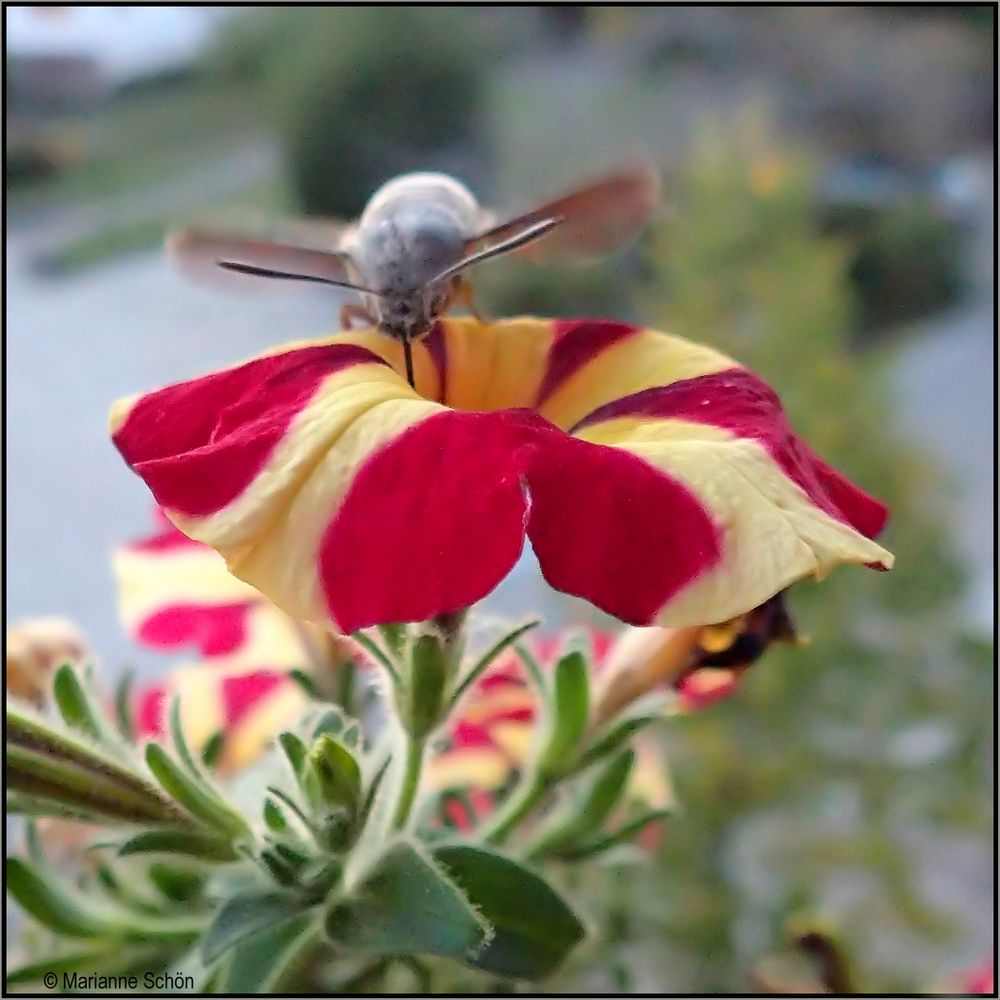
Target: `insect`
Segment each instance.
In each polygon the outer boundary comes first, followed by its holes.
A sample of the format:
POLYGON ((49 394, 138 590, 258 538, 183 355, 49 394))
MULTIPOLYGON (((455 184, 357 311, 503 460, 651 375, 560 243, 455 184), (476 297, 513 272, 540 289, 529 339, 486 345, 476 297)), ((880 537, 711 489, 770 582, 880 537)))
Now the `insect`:
POLYGON ((498 224, 462 183, 442 173, 407 173, 388 182, 374 193, 356 224, 307 223, 320 237, 319 246, 308 247, 294 235, 285 240, 266 242, 206 229, 191 229, 170 237, 167 248, 184 268, 224 270, 264 278, 314 282, 358 291, 364 299, 341 306, 340 325, 348 330, 357 319, 402 342, 408 381, 414 385, 412 343, 430 332, 436 319, 455 305, 464 305, 477 315, 467 269, 493 257, 517 251, 539 261, 586 258, 619 249, 637 237, 659 203, 659 175, 651 165, 639 164, 619 171, 498 224))

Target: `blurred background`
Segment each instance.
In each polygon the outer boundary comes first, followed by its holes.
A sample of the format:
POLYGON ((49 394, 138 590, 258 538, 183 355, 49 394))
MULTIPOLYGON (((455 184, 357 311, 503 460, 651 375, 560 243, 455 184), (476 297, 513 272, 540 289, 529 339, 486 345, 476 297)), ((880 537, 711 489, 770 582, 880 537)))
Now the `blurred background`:
MULTIPOLYGON (((891 575, 843 569, 821 587, 800 584, 789 599, 808 649, 768 654, 732 701, 675 724, 665 739, 681 809, 667 829, 655 870, 593 872, 595 897, 613 918, 597 964, 570 985, 591 989, 743 992, 788 955, 788 920, 818 914, 843 940, 864 990, 944 989, 991 956, 995 916, 993 851, 994 65, 993 6, 532 8, 72 7, 7 7, 7 610, 10 617, 65 614, 86 630, 110 675, 130 663, 149 676, 170 666, 130 646, 117 622, 109 552, 150 528, 151 500, 106 439, 106 411, 115 398, 230 364, 280 341, 327 334, 335 327, 337 297, 303 288, 235 298, 189 285, 169 270, 158 247, 169 224, 237 212, 352 216, 380 181, 414 167, 450 170, 495 205, 518 209, 641 151, 662 163, 669 208, 634 252, 582 270, 540 270, 505 262, 481 269, 480 291, 489 312, 611 316, 653 324, 728 351, 776 386, 804 438, 894 510, 885 543, 898 557, 891 575)), ((513 615, 541 609, 552 624, 596 619, 583 603, 546 593, 528 554, 494 598, 490 610, 513 615)))

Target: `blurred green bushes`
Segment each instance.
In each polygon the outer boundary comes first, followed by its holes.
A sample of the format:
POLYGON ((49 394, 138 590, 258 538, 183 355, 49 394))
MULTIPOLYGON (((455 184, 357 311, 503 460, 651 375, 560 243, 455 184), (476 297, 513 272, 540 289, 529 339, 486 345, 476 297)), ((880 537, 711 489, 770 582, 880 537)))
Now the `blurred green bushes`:
POLYGON ((267 8, 261 13, 249 12, 218 56, 220 71, 249 81, 256 78, 265 111, 271 114, 282 137, 292 186, 301 208, 309 214, 356 217, 375 188, 390 176, 412 169, 442 169, 464 174, 482 169, 484 134, 482 115, 485 64, 475 41, 483 34, 467 29, 467 22, 478 14, 461 8, 363 6, 267 8))
POLYGON ((927 199, 911 198, 884 209, 835 212, 826 219, 832 232, 850 241, 855 248, 848 274, 858 296, 858 327, 862 333, 888 329, 952 305, 963 290, 961 253, 962 235, 954 223, 947 219, 927 199))
POLYGON ((678 209, 653 237, 648 276, 638 289, 644 321, 716 346, 756 370, 780 392, 796 428, 821 454, 892 508, 885 542, 898 558, 892 574, 844 568, 819 587, 805 582, 791 591, 792 613, 813 644, 804 650, 777 650, 751 671, 739 696, 727 705, 676 722, 666 740, 682 810, 666 830, 656 879, 643 871, 634 884, 636 904, 622 915, 634 938, 657 926, 683 976, 672 988, 724 992, 749 988, 755 964, 787 944, 785 922, 799 912, 829 916, 857 959, 860 988, 920 990, 963 942, 950 910, 926 895, 924 866, 964 835, 977 837, 987 858, 990 833, 991 646, 965 637, 956 610, 962 581, 934 504, 937 485, 920 457, 904 448, 892 428, 893 408, 882 357, 873 351, 855 355, 849 348, 860 318, 850 289, 851 245, 820 233, 813 214, 815 174, 809 161, 782 151, 754 122, 706 137, 673 184, 678 209))

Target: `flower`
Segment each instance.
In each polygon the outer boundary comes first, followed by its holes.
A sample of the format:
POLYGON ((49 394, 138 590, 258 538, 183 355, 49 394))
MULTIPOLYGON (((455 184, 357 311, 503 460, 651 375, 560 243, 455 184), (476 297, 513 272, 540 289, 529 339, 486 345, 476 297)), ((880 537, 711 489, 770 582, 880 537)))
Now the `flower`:
POLYGON ((198 750, 217 732, 224 736, 218 771, 228 773, 251 764, 280 730, 294 723, 308 705, 303 690, 287 673, 294 668, 308 668, 313 654, 326 655, 326 666, 337 669, 342 662, 357 655, 356 648, 340 648, 350 641, 301 627, 267 601, 259 592, 230 574, 218 553, 183 534, 158 511, 158 530, 150 536, 122 547, 114 555, 121 620, 131 636, 144 645, 166 652, 194 645, 203 658, 199 663, 173 669, 164 680, 138 691, 134 706, 136 739, 162 738, 166 730, 166 716, 172 696, 179 696, 182 726, 189 743, 198 750))
POLYGON ((271 605, 259 592, 230 574, 221 558, 214 550, 187 537, 167 520, 161 509, 155 512, 159 523, 156 533, 117 549, 113 561, 118 591, 119 614, 126 632, 141 644, 160 651, 173 651, 192 646, 214 666, 245 665, 292 668, 305 666, 309 655, 301 633, 294 622, 271 605))
POLYGON ((218 732, 224 736, 217 768, 220 773, 228 774, 252 764, 281 730, 293 724, 308 706, 308 700, 303 690, 284 670, 250 669, 244 666, 206 669, 204 663, 173 670, 164 681, 147 687, 137 694, 134 709, 134 735, 137 740, 163 738, 167 729, 166 717, 172 697, 179 695, 182 725, 186 740, 198 751, 218 732))
POLYGON ((601 689, 597 700, 596 719, 601 722, 618 713, 625 706, 650 691, 664 687, 673 687, 679 695, 676 710, 683 712, 705 707, 729 696, 737 687, 740 674, 760 658, 774 641, 799 642, 781 592, 745 614, 719 624, 681 629, 651 627, 627 629, 612 649, 608 662, 600 677, 601 689))
POLYGON ((121 401, 111 411, 113 442, 182 532, 222 552, 230 570, 295 618, 333 625, 343 632, 385 622, 416 621, 469 606, 489 593, 513 566, 529 537, 548 583, 635 625, 700 625, 741 615, 803 576, 821 577, 843 561, 889 568, 893 556, 871 540, 884 526, 887 510, 815 455, 791 430, 776 395, 756 376, 716 351, 656 331, 603 320, 556 321, 522 318, 484 325, 470 318, 444 319, 415 348, 417 392, 401 377, 401 345, 369 329, 291 344, 222 371, 121 401))
POLYGON ((996 995, 995 978, 995 960, 991 958, 983 963, 980 967, 966 974, 961 983, 961 992, 977 995, 996 995))
POLYGON ((87 639, 70 621, 56 617, 43 617, 25 620, 14 624, 6 631, 5 668, 5 687, 10 694, 40 704, 44 701, 53 672, 65 663, 81 664, 89 657, 87 639))

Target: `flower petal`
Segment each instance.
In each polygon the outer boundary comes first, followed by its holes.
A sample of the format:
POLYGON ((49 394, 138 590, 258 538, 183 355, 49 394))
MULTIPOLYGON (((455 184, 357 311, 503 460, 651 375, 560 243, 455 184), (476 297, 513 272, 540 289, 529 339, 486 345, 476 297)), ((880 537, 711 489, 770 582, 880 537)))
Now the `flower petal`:
POLYGON ((879 532, 887 517, 885 508, 821 461, 793 433, 774 393, 749 371, 732 369, 637 393, 599 408, 574 426, 573 433, 589 442, 611 446, 637 457, 681 483, 697 497, 719 531, 721 559, 664 603, 648 621, 680 627, 726 620, 754 608, 796 580, 810 575, 820 578, 841 562, 866 563, 882 569, 892 565, 893 556, 866 536, 879 532))
POLYGON ((383 361, 359 345, 325 344, 300 347, 143 397, 119 417, 115 443, 185 532, 222 552, 231 572, 259 589, 291 616, 321 623, 332 619, 344 633, 379 622, 416 620, 469 605, 487 594, 514 565, 523 547, 527 502, 522 484, 523 452, 539 419, 528 412, 461 413, 419 398, 383 361), (178 406, 199 411, 199 420, 162 420, 178 406))
POLYGON ((221 556, 210 547, 190 539, 167 521, 167 527, 149 538, 121 547, 114 555, 114 568, 118 586, 119 613, 126 631, 140 643, 164 651, 192 646, 219 666, 268 664, 271 668, 303 666, 308 656, 293 623, 265 600, 259 592, 229 573, 221 556))
POLYGON ((528 531, 545 579, 556 589, 580 596, 624 621, 636 624, 649 623, 676 594, 720 561, 720 546, 716 529, 696 495, 674 477, 622 449, 598 446, 554 432, 546 437, 546 446, 528 472, 532 503, 528 531))

